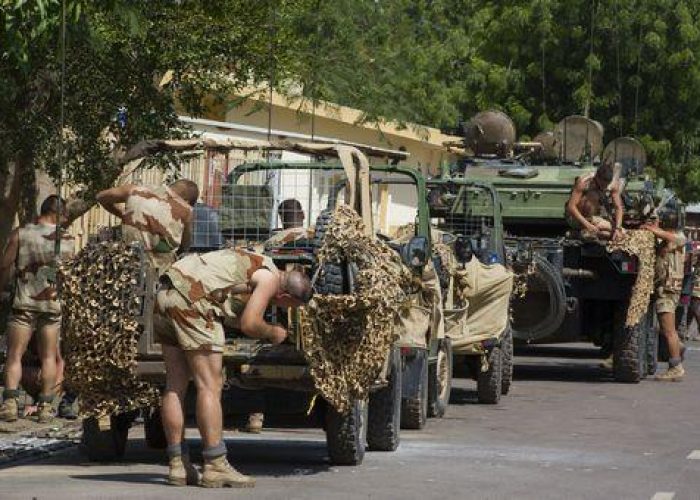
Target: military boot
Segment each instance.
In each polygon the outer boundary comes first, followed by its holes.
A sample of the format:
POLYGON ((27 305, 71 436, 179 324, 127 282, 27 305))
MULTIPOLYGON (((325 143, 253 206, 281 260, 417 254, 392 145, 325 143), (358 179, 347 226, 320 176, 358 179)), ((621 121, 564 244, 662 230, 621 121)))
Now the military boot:
POLYGON ((209 488, 220 488, 225 487, 240 488, 251 487, 255 486, 255 479, 240 473, 233 468, 228 462, 225 455, 210 459, 205 458, 201 483, 201 486, 209 488))
POLYGON ((200 475, 198 470, 191 463, 188 455, 178 455, 170 458, 169 463, 169 467, 168 484, 175 486, 198 485, 200 484, 200 475))
POLYGON ((0 406, 0 420, 7 422, 15 422, 18 418, 18 403, 16 398, 6 398, 0 406))
POLYGON ((683 366, 679 364, 673 367, 669 367, 665 373, 657 375, 654 379, 658 381, 673 382, 679 382, 683 380, 685 373, 683 366))
POLYGON ((48 423, 52 421, 54 416, 53 411, 53 406, 51 402, 43 401, 38 403, 37 418, 37 423, 48 423))
POLYGON ((264 415, 263 413, 251 413, 248 418, 248 422, 244 430, 249 433, 253 433, 257 434, 262 432, 263 427, 264 415))

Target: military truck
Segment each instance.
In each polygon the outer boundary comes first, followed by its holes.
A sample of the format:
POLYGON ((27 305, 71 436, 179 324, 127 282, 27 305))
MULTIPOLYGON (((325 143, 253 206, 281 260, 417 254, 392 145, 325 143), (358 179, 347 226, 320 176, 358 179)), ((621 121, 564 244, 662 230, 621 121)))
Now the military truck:
POLYGON ((467 180, 461 175, 446 174, 428 181, 428 201, 433 227, 433 241, 438 247, 437 253, 443 291, 446 337, 450 339, 455 360, 454 367, 456 375, 466 375, 477 381, 477 396, 480 403, 495 404, 510 390, 513 373, 513 341, 509 318, 509 301, 512 290, 512 274, 503 265, 505 261, 500 201, 497 192, 491 185, 467 180))
MULTIPOLYGON (((278 267, 301 266, 315 279, 315 294, 343 294, 353 291, 355 269, 352 262, 329 264, 318 270, 316 255, 337 203, 344 199, 360 214, 365 224, 376 237, 391 242, 391 232, 407 222, 416 223, 407 241, 394 247, 419 281, 429 272, 431 257, 429 218, 424 178, 417 170, 396 164, 407 157, 406 153, 372 150, 365 152, 392 160, 392 164, 370 165, 364 154, 357 149, 334 145, 304 144, 280 144, 266 149, 277 151, 289 150, 312 157, 293 161, 282 158, 249 162, 236 166, 228 175, 219 195, 210 201, 219 218, 220 229, 227 245, 254 248, 270 256, 278 267), (285 199, 298 199, 305 213, 305 227, 300 236, 270 248, 264 245, 278 226, 277 206, 285 199), (391 212, 399 214, 398 221, 388 217, 391 212)), ((368 401, 353 401, 350 412, 340 413, 320 398, 304 357, 299 313, 269 309, 269 317, 287 326, 289 339, 275 347, 247 337, 233 329, 227 329, 224 356, 226 388, 222 397, 226 415, 258 411, 261 397, 266 418, 322 425, 325 429, 329 456, 332 464, 361 464, 366 449, 392 452, 399 446, 400 427, 421 429, 429 416, 440 417, 445 414, 450 392, 451 357, 444 354, 450 349, 443 333, 432 327, 432 311, 422 303, 419 286, 411 298, 410 317, 397 342, 386 356, 385 366, 372 388, 368 401)), ((110 425, 100 426, 92 419, 86 421, 82 445, 89 457, 96 460, 114 459, 123 452, 131 416, 115 416, 110 425)), ((155 344, 149 318, 146 314, 139 346, 139 372, 158 385, 164 382, 164 368, 159 344, 155 344)), ((155 447, 165 446, 158 409, 145 418, 146 442, 155 447)), ((145 311, 152 305, 152 288, 146 288, 145 311)))
POLYGON ((561 121, 553 132, 542 134, 532 142, 516 144, 514 123, 505 115, 495 110, 477 114, 466 127, 464 146, 466 153, 464 159, 452 168, 453 172, 471 181, 491 184, 498 193, 502 209, 505 257, 509 265, 526 280, 526 293, 515 296, 512 302, 514 339, 521 342, 534 343, 589 341, 613 354, 614 378, 618 381, 635 383, 655 371, 657 359, 657 336, 653 327, 654 315, 650 307, 641 323, 631 328, 624 327, 625 314, 639 266, 636 258, 624 253, 610 252, 600 243, 582 240, 572 233, 566 222, 564 208, 577 177, 594 172, 601 159, 622 164, 620 179, 624 184, 625 224, 629 227, 637 227, 653 213, 663 186, 654 184, 644 173, 646 158, 641 144, 632 138, 621 138, 612 142, 603 150, 603 130, 599 123, 580 116, 569 117, 561 121))

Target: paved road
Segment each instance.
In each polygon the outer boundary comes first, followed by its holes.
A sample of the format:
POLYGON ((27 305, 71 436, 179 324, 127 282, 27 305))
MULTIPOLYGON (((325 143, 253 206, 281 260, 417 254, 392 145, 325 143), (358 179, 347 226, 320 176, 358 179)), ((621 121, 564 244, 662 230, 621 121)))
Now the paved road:
POLYGON ((361 467, 330 467, 326 461, 323 434, 315 430, 279 430, 252 437, 232 433, 227 436, 231 459, 241 470, 258 478, 257 488, 248 491, 212 490, 165 487, 166 464, 160 453, 147 450, 137 432, 133 434, 126 462, 110 466, 86 464, 74 448, 50 459, 0 470, 0 499, 23 498, 164 498, 243 498, 270 499, 287 498, 316 499, 374 498, 577 499, 700 499, 700 460, 686 458, 700 447, 700 345, 696 344, 687 363, 689 374, 686 382, 666 385, 648 381, 638 385, 614 384, 597 366, 593 351, 580 346, 539 348, 517 358, 516 379, 512 394, 497 406, 476 405, 472 382, 458 380, 447 419, 431 421, 424 432, 403 432, 401 448, 395 453, 369 453, 361 467))

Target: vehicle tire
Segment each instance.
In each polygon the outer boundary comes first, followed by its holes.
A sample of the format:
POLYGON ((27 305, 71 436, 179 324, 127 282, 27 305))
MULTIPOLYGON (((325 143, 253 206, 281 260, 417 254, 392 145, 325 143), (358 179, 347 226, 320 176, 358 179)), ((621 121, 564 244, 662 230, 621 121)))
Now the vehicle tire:
POLYGON ((109 462, 117 460, 123 457, 128 439, 128 432, 134 417, 130 414, 119 414, 110 417, 110 429, 106 430, 100 430, 97 418, 92 417, 84 419, 82 423, 83 431, 80 448, 90 461, 97 462, 109 462))
POLYGON ((477 379, 477 395, 479 403, 486 404, 498 404, 502 391, 503 367, 503 354, 500 346, 494 346, 488 354, 488 362, 489 366, 487 371, 480 372, 477 379))
POLYGON ((439 341, 438 353, 437 360, 429 365, 428 398, 428 417, 435 418, 443 418, 446 412, 449 404, 453 371, 453 354, 451 340, 446 338, 439 341))
MULTIPOLYGON (((334 263, 326 262, 323 266, 318 276, 315 286, 316 292, 322 295, 340 295, 346 292, 346 283, 350 283, 347 277, 347 266, 339 263, 334 263)), ((333 210, 323 210, 317 218, 313 242, 314 248, 317 250, 321 247, 325 233, 332 220, 333 214, 333 210)))
POLYGON ((362 463, 365 453, 367 434, 367 404, 362 401, 355 401, 347 413, 341 414, 329 405, 327 409, 325 426, 327 447, 330 461, 332 465, 358 465, 362 463))
POLYGON ((417 396, 402 398, 401 411, 401 429, 419 430, 424 428, 427 420, 428 406, 428 361, 427 356, 423 357, 417 357, 409 361, 407 359, 406 363, 421 363, 418 372, 419 373, 417 382, 418 386, 417 396))
POLYGON ((633 327, 625 327, 626 304, 622 302, 615 310, 613 320, 613 375, 616 382, 631 383, 639 383, 645 376, 647 371, 646 348, 646 341, 647 331, 645 318, 633 327))
POLYGON ((157 449, 165 449, 167 446, 167 442, 164 431, 163 426, 160 407, 152 409, 147 409, 144 418, 144 425, 145 441, 150 448, 157 449))
POLYGON ((658 368, 659 333, 656 315, 652 306, 646 316, 646 372, 647 376, 654 376, 658 368))
POLYGON ((370 450, 377 451, 394 451, 399 445, 400 440, 402 371, 400 350, 394 347, 390 354, 388 377, 388 385, 370 394, 368 408, 367 443, 370 450))
POLYGON ((506 396, 509 392, 512 384, 513 372, 513 362, 514 364, 513 355, 513 342, 512 331, 509 324, 507 327, 501 343, 502 355, 502 371, 501 394, 506 396))

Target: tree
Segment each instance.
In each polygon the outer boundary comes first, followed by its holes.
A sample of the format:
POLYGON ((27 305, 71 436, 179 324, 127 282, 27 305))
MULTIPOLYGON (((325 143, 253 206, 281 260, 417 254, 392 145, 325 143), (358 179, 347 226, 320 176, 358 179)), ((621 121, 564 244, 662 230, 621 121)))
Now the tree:
MULTIPOLYGON (((204 111, 204 98, 229 102, 231 93, 268 78, 272 65, 283 82, 298 44, 290 28, 293 18, 305 8, 306 0, 261 1, 253 0, 100 0, 65 0, 67 25, 66 34, 65 73, 62 72, 61 33, 62 4, 59 0, 3 0, 0 16, 1 55, 0 60, 0 142, 0 185, 2 218, 0 222, 0 248, 17 214, 23 223, 34 216, 33 176, 36 168, 44 168, 54 177, 85 186, 88 194, 113 183, 121 169, 121 160, 130 147, 144 139, 184 137, 188 132, 177 119, 178 110, 195 116, 204 111), (57 149, 62 134, 64 167, 60 173, 57 149), (61 99, 61 75, 65 74, 65 90, 61 99)), ((167 154, 155 160, 168 161, 167 154)))

